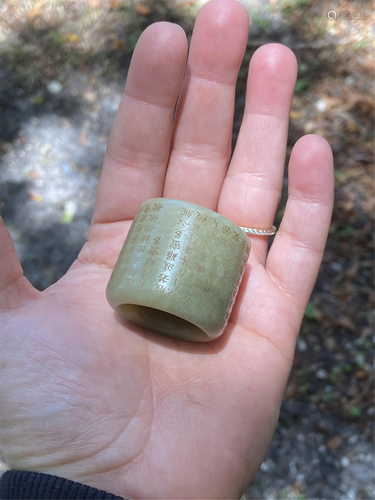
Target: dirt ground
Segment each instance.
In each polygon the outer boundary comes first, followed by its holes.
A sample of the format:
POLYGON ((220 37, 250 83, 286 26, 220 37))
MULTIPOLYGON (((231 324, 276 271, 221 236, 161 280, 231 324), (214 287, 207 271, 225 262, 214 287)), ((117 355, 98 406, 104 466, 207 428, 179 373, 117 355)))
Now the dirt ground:
MULTIPOLYGON (((271 447, 258 475, 244 497, 248 499, 375 499, 374 462, 374 292, 373 273, 374 251, 374 148, 373 144, 374 102, 373 98, 374 14, 370 2, 342 1, 330 4, 319 0, 243 0, 250 13, 251 26, 248 46, 238 80, 233 140, 235 146, 243 111, 248 63, 254 51, 262 44, 276 41, 291 47, 299 60, 299 73, 290 119, 288 155, 297 139, 306 132, 320 134, 330 142, 335 158, 335 207, 327 246, 318 280, 306 312, 296 350, 294 366, 285 395, 278 428, 271 447), (328 10, 335 11, 336 19, 328 19, 328 10)), ((26 275, 37 288, 44 289, 64 274, 75 258, 86 237, 107 140, 122 93, 132 52, 140 34, 147 25, 159 20, 178 22, 190 37, 197 11, 204 2, 159 0, 139 2, 116 0, 4 0, 0 5, 0 153, 1 213, 12 235, 26 275)), ((287 185, 286 168, 283 197, 275 223, 280 224, 285 204, 287 185)))

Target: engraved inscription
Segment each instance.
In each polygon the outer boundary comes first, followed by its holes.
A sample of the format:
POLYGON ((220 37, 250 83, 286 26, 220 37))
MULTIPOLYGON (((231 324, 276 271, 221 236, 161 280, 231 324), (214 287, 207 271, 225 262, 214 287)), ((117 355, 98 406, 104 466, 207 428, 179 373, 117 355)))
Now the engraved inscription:
POLYGON ((158 248, 159 247, 153 246, 149 249, 148 255, 152 256, 156 256, 159 255, 158 248))
POLYGON ((147 234, 143 234, 140 238, 141 243, 145 243, 149 241, 150 237, 151 236, 147 234))
POLYGON ((183 278, 187 273, 187 268, 185 267, 179 267, 177 273, 180 278, 183 278))
POLYGON ((195 213, 197 214, 197 220, 204 222, 205 221, 208 219, 208 215, 200 213, 200 212, 195 213))
POLYGON ((146 283, 143 281, 141 281, 140 283, 139 281, 138 288, 141 290, 145 290, 146 288, 146 283))
POLYGON ((200 277, 199 273, 195 273, 191 279, 191 282, 194 283, 198 283, 200 281, 200 277))
POLYGON ((157 278, 158 282, 163 283, 167 283, 169 281, 170 275, 168 275, 164 273, 160 273, 157 278))
POLYGON ((154 203, 153 206, 152 210, 157 212, 160 211, 163 206, 163 203, 154 203))
POLYGON ((217 230, 218 229, 218 225, 219 223, 214 217, 210 217, 209 219, 212 225, 214 230, 217 230))
POLYGON ((208 239, 206 240, 205 240, 203 245, 205 249, 209 250, 210 252, 214 247, 214 241, 212 239, 208 239))
POLYGON ((141 276, 142 278, 146 278, 150 276, 152 274, 152 270, 147 268, 146 268, 142 270, 141 276))
POLYGON ((177 225, 181 226, 185 228, 189 226, 190 226, 189 220, 188 222, 186 219, 180 219, 177 223, 177 225))
POLYGON ((178 255, 178 253, 172 251, 168 251, 167 254, 166 258, 167 260, 171 260, 175 261, 177 259, 178 255))
POLYGON ((203 272, 205 270, 205 266, 203 262, 198 262, 197 267, 198 268, 196 268, 198 272, 203 272))
POLYGON ((217 231, 216 229, 212 229, 207 232, 207 234, 208 238, 213 239, 215 239, 217 236, 217 231))
POLYGON ((194 215, 194 211, 186 208, 183 208, 181 212, 181 216, 182 215, 189 217, 192 217, 194 215))
POLYGON ((153 258, 150 257, 146 259, 145 263, 145 267, 151 267, 155 265, 156 260, 157 259, 153 258))
POLYGON ((150 232, 154 229, 155 225, 152 223, 147 223, 146 225, 145 223, 144 229, 146 232, 150 232))
POLYGON ((185 255, 182 255, 181 260, 180 258, 180 262, 183 266, 187 267, 190 264, 191 260, 189 256, 185 255))
POLYGON ((163 271, 172 271, 175 265, 175 264, 165 261, 164 260, 163 267, 163 271))
POLYGON ((169 246, 169 248, 171 248, 175 250, 180 249, 181 249, 181 242, 179 240, 173 239, 169 246))
POLYGON ((174 237, 177 238, 181 238, 184 233, 184 230, 180 229, 178 230, 176 230, 174 234, 174 237))
POLYGON ((185 250, 187 255, 193 255, 196 251, 196 247, 195 247, 191 245, 187 245, 185 250))

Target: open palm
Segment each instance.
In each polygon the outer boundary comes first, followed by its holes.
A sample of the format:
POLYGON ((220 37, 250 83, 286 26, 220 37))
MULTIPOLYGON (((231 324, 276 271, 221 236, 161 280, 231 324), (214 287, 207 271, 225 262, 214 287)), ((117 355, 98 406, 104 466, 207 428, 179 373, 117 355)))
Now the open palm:
POLYGON ((182 29, 170 23, 157 23, 146 30, 138 42, 128 75, 125 92, 110 137, 88 241, 66 276, 44 292, 35 291, 24 276, 5 226, 0 229, 1 382, 0 437, 2 455, 10 467, 55 474, 130 498, 231 498, 240 496, 257 471, 269 445, 277 421, 282 395, 291 368, 296 337, 320 265, 332 209, 332 158, 328 143, 318 136, 305 136, 294 146, 289 167, 289 194, 285 215, 268 256, 266 237, 251 237, 252 248, 247 269, 226 331, 220 339, 206 344, 196 344, 163 337, 134 326, 125 326, 116 316, 105 300, 106 285, 134 215, 144 200, 163 196, 197 203, 214 210, 242 226, 268 228, 272 223, 281 193, 289 114, 297 67, 294 55, 288 48, 272 43, 257 50, 250 64, 245 114, 234 155, 229 165, 236 79, 247 42, 248 22, 246 10, 236 1, 216 0, 204 7, 197 19, 186 68, 187 41, 182 29))

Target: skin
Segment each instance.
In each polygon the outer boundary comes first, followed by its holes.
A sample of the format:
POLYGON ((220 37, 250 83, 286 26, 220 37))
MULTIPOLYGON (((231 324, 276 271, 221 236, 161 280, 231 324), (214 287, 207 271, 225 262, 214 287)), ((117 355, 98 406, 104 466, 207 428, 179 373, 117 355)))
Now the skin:
POLYGON ((282 187, 289 113, 298 68, 294 54, 281 44, 268 44, 258 49, 250 62, 245 113, 235 153, 230 161, 230 149, 236 79, 246 45, 249 19, 243 6, 232 0, 215 0, 204 7, 197 18, 188 59, 186 35, 177 25, 161 22, 148 27, 139 40, 131 63, 125 91, 109 140, 88 240, 67 274, 43 293, 34 289, 24 276, 6 227, 0 226, 1 393, 0 420, 1 454, 10 467, 54 474, 130 498, 239 498, 257 472, 271 440, 277 422, 282 397, 292 364, 294 349, 304 311, 317 276, 330 223, 333 201, 333 164, 330 146, 321 136, 306 135, 294 145, 289 164, 289 194, 284 217, 268 255, 266 237, 251 237, 252 249, 245 275, 226 333, 209 344, 197 344, 166 338, 120 321, 105 300, 105 288, 134 215, 144 200, 163 196, 197 203, 217 211, 241 226, 264 228, 272 226, 282 187), (179 106, 173 123, 176 100, 179 106))

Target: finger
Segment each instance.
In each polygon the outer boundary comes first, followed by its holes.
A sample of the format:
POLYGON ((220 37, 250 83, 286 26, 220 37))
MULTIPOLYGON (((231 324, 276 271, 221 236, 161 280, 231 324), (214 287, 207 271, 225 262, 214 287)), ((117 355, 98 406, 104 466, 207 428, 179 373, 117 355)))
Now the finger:
POLYGON ((177 113, 171 154, 163 196, 181 199, 201 204, 212 209, 216 209, 219 194, 229 161, 230 155, 236 81, 246 46, 248 34, 248 14, 244 7, 236 1, 213 0, 203 8, 197 18, 191 43, 186 75, 177 113))
POLYGON ((109 139, 102 174, 99 185, 93 222, 112 222, 133 218, 141 203, 147 199, 161 196, 169 153, 174 111, 182 83, 186 64, 187 48, 186 36, 181 28, 171 23, 161 22, 148 27, 140 38, 135 50, 129 70, 125 90, 109 139))
POLYGON ((27 279, 23 275, 23 270, 19 260, 16 254, 14 246, 9 232, 5 226, 1 217, 0 218, 0 310, 4 311, 4 310, 16 308, 20 305, 23 296, 27 293, 31 296, 38 293, 30 284, 27 279))
POLYGON ((302 314, 308 301, 319 270, 329 229, 333 206, 334 190, 333 167, 333 161, 331 149, 326 140, 318 136, 309 135, 300 139, 295 145, 292 152, 289 165, 289 188, 288 199, 283 220, 272 246, 266 262, 266 268, 269 274, 293 301, 302 314))
MULTIPOLYGON (((234 154, 222 190, 218 207, 219 212, 241 226, 263 229, 268 229, 272 225, 281 193, 288 131, 289 115, 297 73, 296 59, 292 51, 283 45, 273 43, 261 47, 254 54, 250 63, 244 117, 234 154)), ((259 236, 252 236, 251 258, 264 263, 267 249, 267 238, 259 236)))

